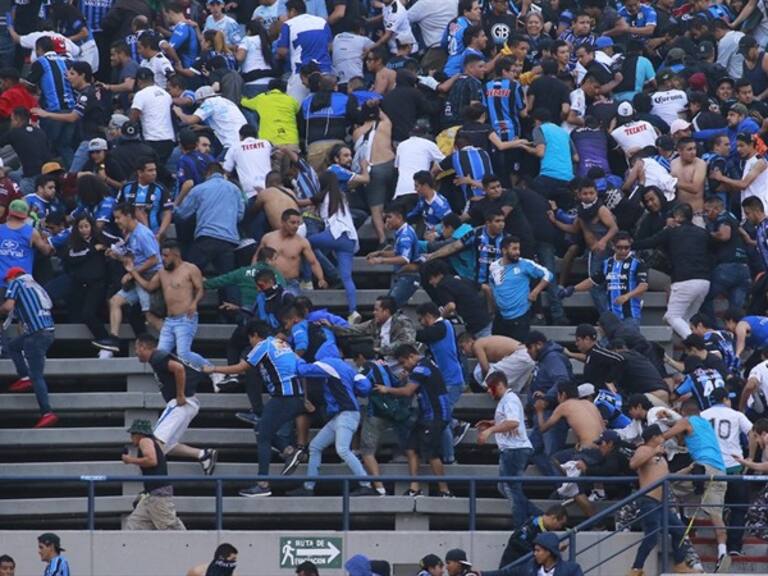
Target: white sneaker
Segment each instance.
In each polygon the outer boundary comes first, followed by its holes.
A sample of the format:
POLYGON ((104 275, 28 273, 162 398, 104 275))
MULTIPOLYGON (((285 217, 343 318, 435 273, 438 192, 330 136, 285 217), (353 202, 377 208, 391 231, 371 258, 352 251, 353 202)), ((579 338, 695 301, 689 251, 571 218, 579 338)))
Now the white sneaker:
POLYGON ((314 289, 312 281, 301 281, 299 285, 301 290, 304 291, 311 291, 314 289))
POLYGON ((579 489, 577 484, 572 482, 567 482, 569 483, 564 483, 557 489, 557 493, 563 498, 572 498, 579 494, 579 489))
POLYGON ((109 359, 113 358, 114 354, 112 351, 101 349, 98 354, 98 359, 109 359))
POLYGON ((380 488, 375 488, 375 489, 380 496, 386 496, 387 494, 386 489, 383 487, 378 487, 380 488))
POLYGON ((604 490, 592 490, 592 491, 588 497, 589 502, 598 502, 604 500, 605 500, 606 496, 604 490))
POLYGON ((209 374, 212 383, 213 389, 215 393, 219 393, 220 389, 219 384, 224 380, 225 376, 224 374, 214 373, 209 374))
POLYGON ((362 316, 357 311, 353 311, 352 313, 348 315, 347 320, 350 325, 353 325, 358 323, 362 321, 362 316))

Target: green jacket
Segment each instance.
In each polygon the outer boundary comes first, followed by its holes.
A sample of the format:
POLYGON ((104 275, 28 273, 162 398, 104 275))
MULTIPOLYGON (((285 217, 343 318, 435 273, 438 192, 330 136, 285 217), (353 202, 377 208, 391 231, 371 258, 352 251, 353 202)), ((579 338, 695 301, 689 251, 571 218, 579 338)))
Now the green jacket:
POLYGON ((239 268, 233 271, 204 281, 204 288, 209 289, 217 289, 229 286, 236 286, 240 288, 241 296, 241 306, 249 308, 255 303, 257 295, 259 291, 255 283, 255 278, 260 271, 267 269, 275 273, 277 281, 280 286, 285 286, 285 280, 281 273, 273 267, 262 263, 252 265, 239 268))

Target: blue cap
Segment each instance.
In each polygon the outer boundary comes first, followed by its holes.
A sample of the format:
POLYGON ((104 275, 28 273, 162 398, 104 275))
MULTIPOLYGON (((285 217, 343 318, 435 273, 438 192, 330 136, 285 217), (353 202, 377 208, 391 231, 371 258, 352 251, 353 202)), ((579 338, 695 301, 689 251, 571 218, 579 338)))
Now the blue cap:
POLYGON ((614 43, 611 37, 602 36, 598 37, 595 44, 597 49, 603 49, 609 47, 614 46, 614 43))
POLYGON ((615 443, 619 441, 620 437, 618 433, 613 430, 605 430, 596 441, 597 445, 598 444, 609 442, 615 443))

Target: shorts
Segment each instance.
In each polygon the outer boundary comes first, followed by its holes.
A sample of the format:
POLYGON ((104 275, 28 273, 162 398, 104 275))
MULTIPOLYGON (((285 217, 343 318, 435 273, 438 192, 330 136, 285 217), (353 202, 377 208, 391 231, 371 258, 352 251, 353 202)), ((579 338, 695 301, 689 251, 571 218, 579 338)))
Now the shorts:
POLYGON ((370 181, 366 188, 365 194, 367 203, 369 207, 382 206, 386 203, 392 190, 394 189, 396 181, 396 173, 394 165, 394 159, 390 161, 371 166, 370 171, 370 181))
POLYGON ((427 461, 438 458, 442 458, 443 454, 442 443, 442 433, 447 424, 444 422, 417 422, 411 432, 407 442, 407 449, 416 451, 427 461))
MULTIPOLYGON (((703 511, 712 518, 722 518, 723 510, 727 488, 727 482, 723 481, 708 481, 705 485, 704 493, 702 497, 701 504, 703 511)), ((725 476, 727 472, 718 470, 708 465, 704 465, 705 474, 711 476, 725 476)))
POLYGON ((133 288, 126 290, 127 289, 122 289, 116 294, 125 300, 128 304, 132 306, 138 303, 140 306, 142 312, 150 312, 151 300, 149 293, 139 285, 135 285, 133 288))
POLYGON ((401 447, 407 445, 407 436, 409 435, 408 422, 395 422, 388 419, 366 414, 363 419, 361 428, 360 443, 360 451, 363 456, 375 456, 377 450, 382 437, 385 432, 390 429, 394 430, 397 436, 398 442, 401 447))
MULTIPOLYGON (((535 367, 535 363, 529 355, 525 347, 521 347, 513 353, 490 365, 488 375, 498 371, 503 373, 506 376, 509 389, 518 394, 529 382, 535 367)), ((486 387, 484 381, 482 386, 486 387)))
POLYGON ((163 449, 166 454, 172 450, 178 443, 186 430, 199 411, 199 401, 194 397, 187 397, 187 403, 183 406, 178 406, 176 400, 174 399, 167 403, 166 407, 155 425, 153 432, 156 439, 164 444, 163 449))

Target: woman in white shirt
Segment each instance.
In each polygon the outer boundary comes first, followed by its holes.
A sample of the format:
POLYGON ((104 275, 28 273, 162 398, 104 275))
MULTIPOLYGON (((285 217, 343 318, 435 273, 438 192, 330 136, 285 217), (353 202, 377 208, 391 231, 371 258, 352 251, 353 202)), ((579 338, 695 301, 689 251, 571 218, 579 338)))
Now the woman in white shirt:
POLYGON ((268 34, 260 20, 252 20, 246 26, 246 35, 237 46, 236 59, 241 65, 241 72, 244 82, 242 93, 245 98, 250 98, 268 90, 269 83, 276 75, 272 65, 272 52, 268 34))
POLYGON ((308 239, 313 249, 328 252, 333 252, 337 261, 338 269, 347 297, 350 324, 360 320, 360 316, 356 309, 356 289, 352 275, 352 267, 354 254, 359 250, 358 235, 352 217, 351 211, 345 195, 340 188, 338 180, 335 174, 331 172, 325 172, 320 178, 321 193, 314 199, 319 206, 319 213, 325 224, 325 228, 322 232, 312 235, 308 239))

